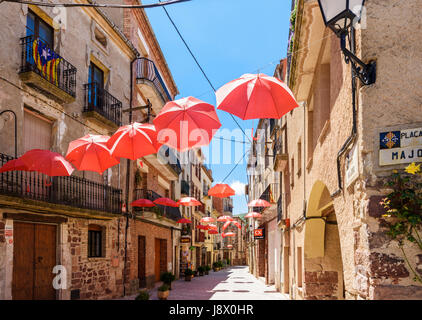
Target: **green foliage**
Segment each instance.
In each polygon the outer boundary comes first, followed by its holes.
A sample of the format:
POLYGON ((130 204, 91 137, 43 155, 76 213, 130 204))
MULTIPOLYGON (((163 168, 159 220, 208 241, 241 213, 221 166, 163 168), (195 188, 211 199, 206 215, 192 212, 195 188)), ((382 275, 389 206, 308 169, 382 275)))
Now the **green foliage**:
POLYGON ((135 300, 149 300, 150 295, 148 291, 146 290, 141 290, 137 296, 136 296, 135 300))
POLYGON ((164 284, 171 284, 171 282, 175 280, 175 275, 174 275, 170 272, 166 272, 161 274, 160 279, 164 284))
POLYGON ((404 248, 406 241, 415 244, 422 250, 422 241, 419 233, 422 226, 422 187, 421 178, 414 174, 400 173, 394 170, 393 173, 386 183, 386 186, 393 190, 383 200, 381 203, 388 213, 383 215, 386 220, 388 228, 387 234, 394 240, 397 241, 400 248, 407 263, 414 275, 414 280, 422 283, 422 279, 417 274, 407 258, 404 248))
POLYGON ((205 268, 206 271, 210 271, 211 269, 212 268, 208 265, 206 265, 205 268))
POLYGON ((196 269, 198 269, 198 272, 203 273, 205 272, 205 267, 204 266, 200 266, 196 269))
POLYGON ((184 275, 187 276, 192 276, 194 273, 192 269, 187 268, 186 270, 185 268, 184 275))
POLYGON ((169 286, 166 284, 161 285, 158 289, 158 291, 163 292, 167 291, 169 290, 169 286))

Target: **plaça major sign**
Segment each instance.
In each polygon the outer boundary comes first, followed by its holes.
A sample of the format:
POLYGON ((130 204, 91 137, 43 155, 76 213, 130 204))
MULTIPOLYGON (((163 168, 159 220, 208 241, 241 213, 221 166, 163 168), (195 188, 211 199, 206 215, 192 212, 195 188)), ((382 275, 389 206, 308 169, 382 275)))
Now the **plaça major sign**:
POLYGON ((414 129, 409 129, 405 130, 384 132, 380 133, 380 139, 379 162, 380 166, 403 164, 422 161, 422 128, 416 128, 414 129))

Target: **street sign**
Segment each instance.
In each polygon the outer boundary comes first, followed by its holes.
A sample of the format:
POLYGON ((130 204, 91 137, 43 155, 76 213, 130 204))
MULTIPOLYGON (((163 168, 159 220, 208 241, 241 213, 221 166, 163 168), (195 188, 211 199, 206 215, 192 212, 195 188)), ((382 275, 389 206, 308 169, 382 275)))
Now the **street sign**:
POLYGON ((180 239, 180 243, 190 243, 191 241, 190 237, 181 237, 180 239))
POLYGON ((412 129, 402 130, 384 132, 380 133, 379 142, 379 165, 381 166, 403 164, 422 161, 422 128, 416 128, 412 129))
POLYGON ((260 229, 255 229, 254 232, 254 239, 264 239, 264 229, 262 228, 258 228, 260 229))

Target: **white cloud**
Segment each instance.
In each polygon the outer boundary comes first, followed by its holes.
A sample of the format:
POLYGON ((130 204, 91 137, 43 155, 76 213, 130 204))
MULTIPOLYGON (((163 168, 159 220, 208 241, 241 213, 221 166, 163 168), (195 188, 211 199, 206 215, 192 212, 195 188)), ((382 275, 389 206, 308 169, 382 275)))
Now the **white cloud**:
POLYGON ((229 186, 236 191, 236 195, 243 195, 245 192, 245 184, 240 182, 241 181, 235 181, 229 186))

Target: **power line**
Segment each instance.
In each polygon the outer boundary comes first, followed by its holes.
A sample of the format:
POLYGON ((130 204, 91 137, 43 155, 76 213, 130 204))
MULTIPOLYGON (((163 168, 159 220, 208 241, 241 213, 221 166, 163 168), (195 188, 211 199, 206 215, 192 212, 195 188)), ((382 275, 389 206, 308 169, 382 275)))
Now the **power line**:
POLYGON ((117 8, 140 9, 144 9, 158 7, 165 7, 165 6, 183 2, 192 1, 190 0, 171 0, 152 4, 140 5, 134 5, 112 4, 108 4, 86 3, 53 3, 37 2, 25 0, 4 0, 0 2, 0 3, 5 2, 25 4, 31 4, 39 6, 50 7, 94 7, 113 8, 117 8))
POLYGON ((245 157, 249 151, 248 149, 244 154, 243 156, 236 164, 232 169, 226 176, 222 181, 223 184, 226 180, 233 172, 238 166, 240 163, 245 157))

